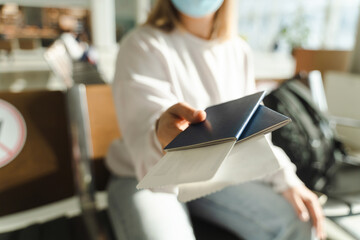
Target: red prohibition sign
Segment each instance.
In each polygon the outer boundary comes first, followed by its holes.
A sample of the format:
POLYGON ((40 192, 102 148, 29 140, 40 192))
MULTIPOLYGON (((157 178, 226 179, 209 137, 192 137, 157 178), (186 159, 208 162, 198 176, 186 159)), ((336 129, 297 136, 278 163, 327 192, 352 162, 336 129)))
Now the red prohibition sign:
POLYGON ((5 101, 0 99, 0 167, 4 166, 11 162, 21 151, 24 145, 26 138, 26 125, 24 119, 21 114, 14 106, 9 103, 5 101))

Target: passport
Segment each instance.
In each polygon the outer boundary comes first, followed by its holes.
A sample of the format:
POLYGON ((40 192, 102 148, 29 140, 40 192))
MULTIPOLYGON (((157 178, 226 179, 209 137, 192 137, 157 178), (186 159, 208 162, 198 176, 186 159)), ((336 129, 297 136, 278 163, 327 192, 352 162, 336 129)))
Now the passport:
POLYGON ((227 102, 209 107, 205 109, 207 115, 206 120, 200 123, 190 125, 187 129, 182 132, 171 142, 163 149, 166 151, 170 151, 186 149, 196 147, 200 147, 231 141, 240 142, 255 136, 273 131, 285 125, 291 121, 289 118, 266 107, 260 104, 265 96, 265 92, 263 91, 227 102))

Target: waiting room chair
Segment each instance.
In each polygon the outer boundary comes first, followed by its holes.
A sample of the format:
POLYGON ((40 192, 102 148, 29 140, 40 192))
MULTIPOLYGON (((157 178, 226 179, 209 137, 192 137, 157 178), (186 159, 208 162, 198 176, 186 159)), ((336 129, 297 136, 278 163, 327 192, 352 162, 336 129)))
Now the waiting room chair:
POLYGON ((46 51, 44 54, 44 57, 51 69, 54 73, 56 77, 57 77, 63 81, 67 87, 71 87, 74 84, 72 76, 73 68, 72 60, 68 54, 64 44, 60 40, 56 40, 46 51))
POLYGON ((69 120, 71 128, 71 133, 73 141, 73 155, 75 172, 77 172, 76 181, 76 185, 80 200, 80 204, 84 214, 87 228, 91 233, 92 239, 114 239, 107 213, 106 184, 110 175, 105 166, 104 160, 108 147, 113 140, 120 137, 121 135, 117 125, 112 96, 110 87, 104 84, 98 85, 93 85, 75 84, 68 90, 67 97, 69 116, 69 120))
POLYGON ((69 88, 75 84, 101 84, 105 82, 102 76, 98 71, 96 67, 87 62, 83 61, 74 60, 69 52, 69 50, 61 39, 58 39, 48 48, 44 54, 45 59, 54 73, 56 77, 63 81, 66 87, 69 88))
POLYGON ((343 143, 345 144, 350 155, 358 157, 360 160, 360 108, 357 106, 360 102, 360 75, 348 73, 330 71, 325 76, 324 82, 325 86, 325 93, 328 105, 328 113, 332 116, 336 123, 336 128, 338 135, 343 143))
MULTIPOLYGON (((294 57, 296 61, 296 72, 304 71, 309 73, 309 83, 304 83, 309 86, 314 100, 317 104, 320 110, 327 114, 332 121, 336 126, 336 130, 340 139, 345 145, 349 154, 345 160, 357 165, 359 161, 359 153, 357 152, 359 141, 359 115, 360 113, 356 106, 359 101, 359 87, 354 80, 355 76, 348 80, 350 74, 346 73, 350 66, 352 55, 352 51, 334 50, 319 50, 295 49, 294 53, 294 57)), ((348 202, 339 201, 335 195, 327 201, 325 208, 326 215, 330 217, 351 215, 360 213, 360 196, 356 195, 348 196, 348 202)), ((340 195, 339 189, 343 188, 344 192, 349 192, 349 187, 352 186, 356 189, 358 184, 349 184, 349 182, 356 182, 360 175, 354 167, 350 166, 344 166, 340 174, 334 181, 336 182, 335 187, 340 195)))
POLYGON ((319 72, 314 71, 309 73, 309 83, 312 93, 314 101, 318 106, 327 116, 336 129, 336 133, 340 141, 344 144, 347 154, 343 159, 344 163, 337 172, 332 180, 333 184, 333 189, 329 189, 330 198, 324 208, 325 214, 330 217, 336 217, 347 216, 356 214, 360 214, 360 193, 359 189, 360 175, 360 110, 357 105, 360 101, 360 76, 344 72, 329 71, 325 75, 324 83, 319 72))

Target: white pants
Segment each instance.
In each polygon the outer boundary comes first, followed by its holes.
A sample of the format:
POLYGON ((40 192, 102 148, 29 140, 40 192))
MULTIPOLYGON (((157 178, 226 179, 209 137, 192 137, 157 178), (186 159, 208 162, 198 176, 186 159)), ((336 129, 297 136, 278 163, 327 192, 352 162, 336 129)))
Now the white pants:
POLYGON ((195 238, 189 216, 189 211, 196 216, 204 219, 231 231, 241 238, 256 240, 274 239, 279 240, 303 240, 314 239, 311 228, 311 222, 301 222, 296 215, 294 209, 283 197, 272 190, 270 186, 260 182, 253 182, 227 188, 214 194, 191 202, 186 205, 178 202, 175 195, 166 193, 155 193, 148 190, 139 190, 135 188, 137 181, 132 178, 126 178, 112 177, 108 187, 109 212, 114 231, 118 240, 191 240, 195 238))

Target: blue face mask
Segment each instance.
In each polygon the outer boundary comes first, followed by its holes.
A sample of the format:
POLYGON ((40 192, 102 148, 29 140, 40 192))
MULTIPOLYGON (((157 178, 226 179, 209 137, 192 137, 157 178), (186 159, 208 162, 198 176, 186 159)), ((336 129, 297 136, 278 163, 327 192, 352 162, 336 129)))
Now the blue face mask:
POLYGON ((195 18, 200 18, 212 13, 218 10, 222 4, 224 0, 171 0, 171 1, 176 8, 178 10, 184 14, 195 18))

